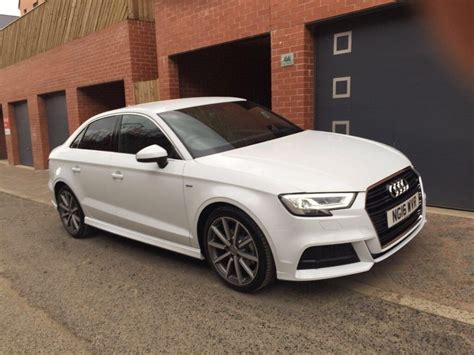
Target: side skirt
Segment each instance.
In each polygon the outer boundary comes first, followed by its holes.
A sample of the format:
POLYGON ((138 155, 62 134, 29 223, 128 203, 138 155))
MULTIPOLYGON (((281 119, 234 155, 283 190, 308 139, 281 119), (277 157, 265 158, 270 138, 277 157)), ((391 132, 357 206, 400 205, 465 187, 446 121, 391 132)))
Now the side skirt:
POLYGON ((187 246, 150 236, 133 231, 123 228, 107 223, 87 217, 85 217, 85 223, 93 227, 127 238, 138 241, 172 251, 189 256, 195 258, 203 260, 204 258, 201 253, 200 249, 187 246))

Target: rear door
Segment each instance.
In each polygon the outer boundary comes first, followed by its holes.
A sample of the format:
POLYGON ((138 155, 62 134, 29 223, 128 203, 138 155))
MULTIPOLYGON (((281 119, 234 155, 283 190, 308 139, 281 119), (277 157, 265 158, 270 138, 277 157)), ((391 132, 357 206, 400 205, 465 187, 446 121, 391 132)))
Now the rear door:
POLYGON ((110 189, 117 220, 118 226, 146 235, 186 245, 191 244, 184 203, 183 180, 183 173, 185 161, 181 159, 173 145, 157 125, 148 117, 130 114, 122 117, 119 133, 118 146, 118 158, 111 162, 108 173, 115 176, 110 189), (142 149, 153 144, 157 144, 168 151, 168 165, 161 170, 156 163, 141 163, 136 161, 136 153, 142 149))
POLYGON ((113 177, 110 173, 117 162, 117 143, 115 137, 115 133, 119 120, 120 116, 109 116, 109 117, 98 119, 89 124, 82 135, 80 142, 74 142, 72 148, 76 149, 74 156, 74 161, 70 163, 70 168, 74 176, 75 185, 73 189, 80 199, 81 204, 87 216, 96 220, 112 224, 116 223, 116 210, 113 204, 113 177))

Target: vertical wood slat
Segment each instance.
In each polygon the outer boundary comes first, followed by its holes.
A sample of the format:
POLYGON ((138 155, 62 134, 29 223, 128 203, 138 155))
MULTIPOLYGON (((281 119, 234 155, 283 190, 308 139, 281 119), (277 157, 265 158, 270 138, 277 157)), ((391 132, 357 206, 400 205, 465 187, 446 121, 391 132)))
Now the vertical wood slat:
POLYGON ((0 69, 63 44, 101 30, 113 24, 129 19, 153 21, 154 17, 154 0, 48 0, 0 31, 0 69))
POLYGON ((154 21, 154 0, 128 0, 128 15, 130 19, 138 19, 146 21, 154 21))
POLYGON ((134 84, 135 104, 139 104, 144 103, 158 101, 159 99, 159 83, 158 79, 155 80, 136 82, 134 84))

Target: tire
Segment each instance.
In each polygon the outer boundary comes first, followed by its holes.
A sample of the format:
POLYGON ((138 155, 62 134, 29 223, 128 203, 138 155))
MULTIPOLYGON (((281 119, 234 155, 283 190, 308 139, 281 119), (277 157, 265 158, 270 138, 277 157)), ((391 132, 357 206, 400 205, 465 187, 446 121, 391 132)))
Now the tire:
POLYGON ((270 247, 263 233, 254 221, 242 211, 236 208, 228 206, 216 208, 209 216, 204 226, 203 233, 203 243, 207 260, 220 279, 233 289, 243 292, 253 292, 261 289, 273 282, 276 276, 274 261, 270 247))
POLYGON ((62 223, 67 232, 73 237, 78 239, 85 238, 90 232, 91 228, 84 223, 84 213, 77 199, 72 191, 66 186, 60 188, 57 194, 56 200, 58 205, 57 209, 62 223))

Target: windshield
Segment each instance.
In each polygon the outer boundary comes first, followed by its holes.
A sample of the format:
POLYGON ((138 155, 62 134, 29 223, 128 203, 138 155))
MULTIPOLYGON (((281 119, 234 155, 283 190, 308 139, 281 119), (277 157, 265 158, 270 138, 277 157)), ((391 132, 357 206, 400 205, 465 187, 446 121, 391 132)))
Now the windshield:
POLYGON ((247 101, 214 104, 189 108, 161 113, 159 115, 177 135, 193 157, 195 158, 243 147, 293 134, 303 130, 274 113, 256 104, 247 101))

